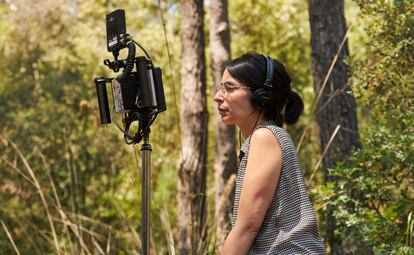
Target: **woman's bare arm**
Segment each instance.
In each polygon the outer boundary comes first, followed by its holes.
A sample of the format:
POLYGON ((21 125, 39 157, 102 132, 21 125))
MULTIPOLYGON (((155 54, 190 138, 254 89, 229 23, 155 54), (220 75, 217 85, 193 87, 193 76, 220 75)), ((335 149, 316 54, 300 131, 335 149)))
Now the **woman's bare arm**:
POLYGON ((279 144, 272 132, 266 128, 259 128, 252 134, 244 180, 241 192, 237 217, 236 223, 226 239, 222 250, 221 255, 246 254, 250 247, 262 223, 267 210, 270 205, 278 184, 282 165, 282 152, 279 144))

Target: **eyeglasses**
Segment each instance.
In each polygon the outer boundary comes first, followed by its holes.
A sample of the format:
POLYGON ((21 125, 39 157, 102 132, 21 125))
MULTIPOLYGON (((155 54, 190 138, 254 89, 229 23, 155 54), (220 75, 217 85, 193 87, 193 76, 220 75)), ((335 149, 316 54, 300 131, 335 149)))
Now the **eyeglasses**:
POLYGON ((223 82, 225 83, 220 83, 217 87, 217 91, 220 91, 223 96, 226 96, 234 91, 238 89, 250 89, 249 87, 245 86, 234 85, 234 84, 227 82, 223 82))

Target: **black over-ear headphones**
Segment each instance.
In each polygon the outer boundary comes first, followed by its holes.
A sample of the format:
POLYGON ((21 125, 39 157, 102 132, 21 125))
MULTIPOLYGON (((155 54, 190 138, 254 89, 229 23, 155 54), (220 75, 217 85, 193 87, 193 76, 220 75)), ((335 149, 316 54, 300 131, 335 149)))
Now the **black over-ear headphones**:
POLYGON ((252 103, 254 107, 260 111, 264 111, 272 105, 272 90, 273 66, 273 62, 271 58, 267 55, 263 55, 266 60, 266 79, 264 85, 253 91, 252 96, 252 103))

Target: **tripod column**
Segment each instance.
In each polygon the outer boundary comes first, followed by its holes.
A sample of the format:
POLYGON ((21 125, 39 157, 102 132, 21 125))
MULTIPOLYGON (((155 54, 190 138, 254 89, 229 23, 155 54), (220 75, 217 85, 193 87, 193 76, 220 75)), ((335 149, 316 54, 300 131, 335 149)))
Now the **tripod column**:
POLYGON ((144 134, 144 142, 141 147, 142 161, 142 205, 141 209, 142 215, 142 228, 141 232, 142 238, 142 253, 145 255, 150 255, 150 245, 150 197, 151 183, 150 179, 151 173, 151 154, 152 148, 149 142, 149 132, 144 134))

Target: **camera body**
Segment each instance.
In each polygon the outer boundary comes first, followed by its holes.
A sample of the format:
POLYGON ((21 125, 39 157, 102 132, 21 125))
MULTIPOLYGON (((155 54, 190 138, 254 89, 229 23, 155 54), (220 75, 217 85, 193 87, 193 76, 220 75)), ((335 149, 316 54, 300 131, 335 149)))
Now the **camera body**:
POLYGON ((137 68, 137 71, 129 73, 124 80, 112 79, 112 91, 114 102, 115 112, 120 113, 126 113, 132 111, 144 111, 150 109, 156 110, 158 112, 166 111, 162 80, 162 73, 161 68, 153 66, 151 61, 143 56, 135 58, 135 64, 137 68))
POLYGON ((107 59, 103 63, 116 73, 122 68, 122 74, 114 78, 109 78, 101 77, 95 79, 101 123, 106 124, 111 123, 110 111, 106 89, 106 83, 111 82, 113 100, 115 113, 122 113, 122 119, 126 127, 129 127, 130 122, 138 119, 132 119, 127 116, 146 115, 154 115, 166 110, 165 100, 162 79, 162 69, 154 66, 151 59, 144 49, 137 43, 132 38, 126 31, 125 10, 118 9, 106 15, 107 48, 108 52, 112 52, 114 58, 113 62, 107 59), (125 48, 129 49, 127 59, 118 60, 119 51, 125 48), (135 43, 142 49, 146 56, 140 56, 136 57, 135 50, 135 43))

